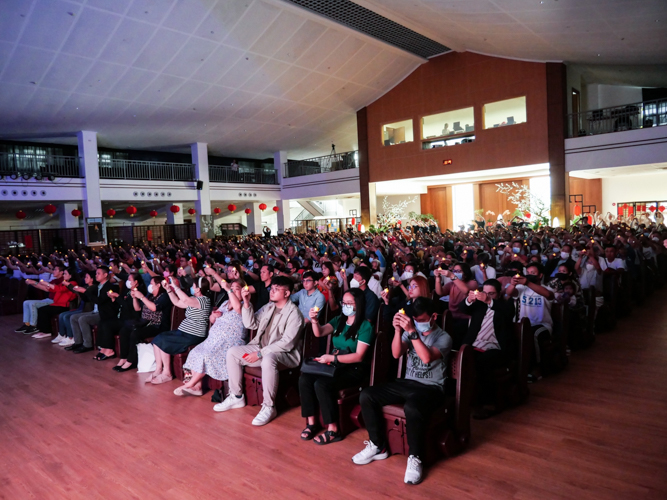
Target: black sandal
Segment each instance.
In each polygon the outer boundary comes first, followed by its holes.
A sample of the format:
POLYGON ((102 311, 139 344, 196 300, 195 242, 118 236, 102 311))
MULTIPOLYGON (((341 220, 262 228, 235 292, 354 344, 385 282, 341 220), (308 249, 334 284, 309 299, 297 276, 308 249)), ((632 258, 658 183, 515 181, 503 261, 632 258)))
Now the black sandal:
POLYGON ((319 436, 317 436, 322 438, 320 440, 314 438, 314 442, 319 445, 323 445, 341 441, 343 438, 339 430, 338 432, 327 430, 319 436))
POLYGON ((308 424, 301 434, 301 439, 304 440, 310 440, 314 438, 318 427, 316 424, 311 424, 313 425, 308 424))
POLYGON ((93 358, 98 361, 104 361, 104 360, 116 358, 116 354, 114 354, 110 356, 108 356, 100 352, 93 358))

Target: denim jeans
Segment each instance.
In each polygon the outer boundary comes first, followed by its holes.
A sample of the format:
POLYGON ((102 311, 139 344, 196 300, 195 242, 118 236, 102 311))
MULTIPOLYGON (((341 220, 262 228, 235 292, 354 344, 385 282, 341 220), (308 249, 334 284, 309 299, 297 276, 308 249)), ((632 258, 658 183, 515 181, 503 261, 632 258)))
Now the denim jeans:
POLYGON ((82 307, 76 310, 72 310, 64 312, 59 315, 59 335, 66 337, 73 338, 73 333, 70 321, 71 316, 82 312, 82 307))
POLYGON ((23 303, 23 322, 28 323, 33 326, 36 326, 37 322, 37 309, 41 307, 49 305, 53 303, 53 300, 49 298, 45 299, 39 300, 25 300, 23 303))

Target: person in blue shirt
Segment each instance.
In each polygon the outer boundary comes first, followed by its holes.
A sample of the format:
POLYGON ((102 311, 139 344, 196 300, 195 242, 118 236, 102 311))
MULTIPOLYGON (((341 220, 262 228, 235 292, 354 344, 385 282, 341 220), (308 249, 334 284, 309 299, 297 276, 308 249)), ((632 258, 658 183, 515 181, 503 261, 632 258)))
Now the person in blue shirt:
POLYGON ((290 296, 292 302, 297 303, 305 321, 310 321, 309 313, 312 308, 317 308, 318 314, 322 312, 326 301, 324 296, 316 287, 317 281, 317 277, 315 273, 311 271, 307 271, 303 275, 302 281, 303 289, 296 293, 290 296))

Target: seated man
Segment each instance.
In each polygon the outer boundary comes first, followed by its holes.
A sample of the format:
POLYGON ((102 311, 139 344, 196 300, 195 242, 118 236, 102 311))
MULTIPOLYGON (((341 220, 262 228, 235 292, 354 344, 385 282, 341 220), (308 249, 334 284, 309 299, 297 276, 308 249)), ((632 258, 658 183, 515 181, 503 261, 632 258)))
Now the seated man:
POLYGON ((371 270, 367 267, 357 266, 354 271, 353 278, 350 283, 350 288, 355 288, 357 287, 364 292, 366 303, 366 312, 365 319, 369 321, 373 324, 376 322, 379 308, 380 306, 380 302, 376 294, 372 291, 368 285, 372 276, 371 270))
POLYGON ((365 449, 351 459, 357 465, 369 464, 373 461, 386 459, 388 455, 383 410, 383 406, 393 404, 403 404, 407 423, 407 437, 409 445, 409 456, 404 480, 405 484, 418 484, 422 479, 422 460, 425 442, 425 431, 431 414, 445 402, 444 386, 446 375, 446 370, 452 343, 452 338, 436 324, 435 304, 430 298, 419 297, 414 301, 412 318, 400 312, 395 315, 393 321, 395 332, 392 344, 392 355, 397 359, 405 354, 407 358, 405 378, 381 385, 368 387, 361 392, 360 401, 363 417, 370 436, 365 449))
POLYGON ((512 302, 503 300, 500 281, 493 279, 484 281, 483 291, 470 291, 467 298, 461 306, 461 311, 471 316, 470 324, 462 342, 472 346, 475 359, 477 396, 476 407, 473 417, 479 419, 487 418, 493 415, 496 410, 493 404, 495 395, 495 370, 507 363, 511 356, 512 335, 514 310, 512 302))
POLYGON ((324 308, 325 302, 325 296, 316 288, 317 276, 313 271, 309 271, 304 273, 302 281, 303 289, 290 296, 291 302, 298 304, 300 310, 303 316, 305 321, 309 322, 310 320, 309 314, 311 309, 317 307, 317 311, 321 314, 324 308))
POLYGON ((243 393, 243 366, 262 367, 263 402, 262 408, 251 424, 257 426, 266 425, 277 416, 274 400, 277 392, 279 377, 279 366, 290 368, 299 366, 301 361, 302 336, 304 327, 304 319, 298 307, 290 301, 290 297, 293 287, 292 281, 285 277, 274 277, 271 282, 270 293, 270 302, 255 313, 250 300, 250 292, 246 287, 241 292, 243 301, 242 314, 244 326, 249 330, 257 329, 257 334, 247 345, 231 347, 227 353, 227 367, 229 379, 229 395, 223 402, 214 406, 215 411, 221 412, 246 406, 246 402, 243 393))
MULTIPOLYGON (((526 275, 522 277, 518 274, 512 278, 510 285, 506 290, 506 294, 511 297, 519 297, 519 320, 525 317, 529 319, 534 336, 535 348, 535 363, 539 364, 541 360, 540 353, 540 345, 550 339, 553 329, 553 323, 551 315, 551 307, 554 297, 554 290, 541 284, 543 279, 542 266, 536 263, 530 263, 526 268, 526 275)), ((530 383, 542 378, 536 370, 528 376, 530 383)))

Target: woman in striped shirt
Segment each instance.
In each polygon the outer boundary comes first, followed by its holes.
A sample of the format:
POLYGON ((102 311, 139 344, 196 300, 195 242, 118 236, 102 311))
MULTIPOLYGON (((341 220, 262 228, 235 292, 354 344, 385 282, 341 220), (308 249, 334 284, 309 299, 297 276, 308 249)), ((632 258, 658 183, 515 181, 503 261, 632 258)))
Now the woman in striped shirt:
POLYGON ((206 337, 211 306, 211 301, 209 295, 210 285, 208 279, 199 276, 191 288, 192 297, 166 281, 161 282, 163 286, 167 291, 170 299, 175 307, 186 309, 185 318, 181 323, 177 330, 160 333, 152 342, 154 348, 156 363, 156 371, 147 378, 146 383, 159 384, 164 383, 173 379, 171 372, 171 356, 185 352, 189 347, 201 343, 206 337))

